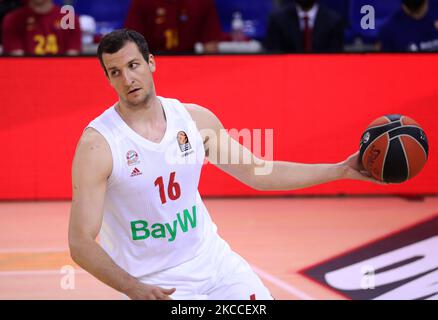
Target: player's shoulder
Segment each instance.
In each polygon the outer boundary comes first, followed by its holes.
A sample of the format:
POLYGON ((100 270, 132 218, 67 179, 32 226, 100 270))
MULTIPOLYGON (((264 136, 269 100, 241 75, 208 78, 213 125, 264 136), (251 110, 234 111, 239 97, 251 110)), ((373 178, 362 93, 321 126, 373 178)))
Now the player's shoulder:
POLYGON ((87 127, 83 132, 79 140, 78 147, 77 149, 84 152, 91 151, 100 150, 98 151, 106 150, 110 150, 107 142, 103 135, 98 131, 95 129, 91 127, 87 127))
POLYGON ((79 140, 75 153, 72 166, 73 170, 73 176, 79 179, 82 177, 86 179, 99 177, 106 180, 110 175, 112 171, 112 156, 110 147, 103 136, 96 130, 88 126, 83 132, 79 140))
POLYGON ((209 109, 203 106, 197 104, 191 103, 183 103, 183 105, 197 125, 199 129, 204 128, 213 128, 221 124, 220 123, 220 122, 216 115, 209 109))
POLYGON ((110 146, 102 135, 96 130, 94 128, 88 127, 83 132, 77 145, 73 162, 73 166, 81 171, 89 172, 93 174, 97 174, 108 177, 112 169, 112 158, 110 146))
POLYGON ((92 141, 102 139, 104 139, 102 135, 102 134, 99 133, 99 131, 92 127, 87 127, 83 132, 81 138, 85 139, 83 140, 92 141))
POLYGON ((183 103, 183 105, 188 112, 189 112, 192 117, 194 116, 199 117, 210 117, 215 116, 213 112, 209 109, 203 106, 197 104, 191 103, 183 103))

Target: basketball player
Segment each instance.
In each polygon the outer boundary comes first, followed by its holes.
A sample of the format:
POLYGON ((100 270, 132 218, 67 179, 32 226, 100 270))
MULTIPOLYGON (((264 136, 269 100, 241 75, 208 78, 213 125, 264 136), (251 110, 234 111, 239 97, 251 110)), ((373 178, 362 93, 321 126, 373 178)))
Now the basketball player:
MULTIPOLYGON (((152 75, 156 68, 154 57, 149 51, 145 39, 137 32, 125 29, 114 31, 103 38, 98 49, 98 56, 109 82, 119 96, 120 100, 87 125, 78 144, 72 167, 73 194, 69 232, 69 245, 73 260, 98 279, 132 299, 272 299, 271 294, 245 260, 232 250, 226 242, 220 238, 198 191, 198 184, 204 156, 210 157, 232 144, 239 144, 227 135, 219 134, 224 129, 218 118, 209 110, 198 105, 181 103, 177 100, 157 96, 152 75), (95 240, 99 232, 102 248, 95 240)), ((259 190, 288 190, 306 187, 340 179, 374 181, 360 172, 357 153, 337 164, 306 164, 272 161, 272 173, 256 176, 255 169, 266 165, 267 160, 258 159, 250 164, 214 163, 221 169, 247 185, 259 190)), ((251 154, 249 150, 239 145, 241 157, 251 154)))
POLYGON ((81 50, 81 31, 78 17, 74 18, 76 27, 72 29, 62 29, 61 22, 64 16, 61 12, 61 8, 54 3, 53 0, 31 0, 22 2, 26 5, 11 12, 4 18, 3 25, 3 50, 5 54, 21 56, 24 55, 78 55, 81 50))

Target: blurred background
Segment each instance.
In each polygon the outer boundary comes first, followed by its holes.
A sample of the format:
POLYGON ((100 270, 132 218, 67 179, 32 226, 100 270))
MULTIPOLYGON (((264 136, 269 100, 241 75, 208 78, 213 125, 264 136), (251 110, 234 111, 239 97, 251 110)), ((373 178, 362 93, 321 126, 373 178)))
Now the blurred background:
POLYGON ((141 32, 148 40, 154 53, 236 53, 287 52, 347 52, 392 51, 400 52, 411 51, 438 51, 438 42, 436 33, 438 16, 437 0, 251 0, 117 0, 113 1, 97 0, 0 0, 0 21, 2 25, 2 35, 3 51, 7 54, 13 54, 21 49, 26 54, 64 54, 71 50, 77 53, 94 54, 100 38, 105 34, 117 28, 128 27, 141 32), (41 43, 38 49, 20 46, 18 38, 24 41, 25 34, 33 33, 39 29, 48 36, 50 20, 56 21, 60 17, 52 11, 60 11, 62 5, 72 5, 78 18, 76 32, 77 36, 68 33, 57 37, 57 53, 44 47, 52 40, 31 40, 41 43), (75 43, 74 37, 81 37, 81 42, 75 43))

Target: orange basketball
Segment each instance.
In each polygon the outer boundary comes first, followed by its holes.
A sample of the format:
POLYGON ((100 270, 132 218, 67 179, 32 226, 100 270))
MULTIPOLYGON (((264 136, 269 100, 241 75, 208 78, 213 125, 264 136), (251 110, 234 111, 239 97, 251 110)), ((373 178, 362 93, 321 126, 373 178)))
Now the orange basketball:
POLYGON ((428 157, 428 141, 425 133, 418 123, 411 118, 401 115, 396 115, 392 114, 383 116, 372 122, 363 133, 360 144, 360 158, 365 169, 377 180, 392 183, 401 183, 417 175, 423 169, 428 157))

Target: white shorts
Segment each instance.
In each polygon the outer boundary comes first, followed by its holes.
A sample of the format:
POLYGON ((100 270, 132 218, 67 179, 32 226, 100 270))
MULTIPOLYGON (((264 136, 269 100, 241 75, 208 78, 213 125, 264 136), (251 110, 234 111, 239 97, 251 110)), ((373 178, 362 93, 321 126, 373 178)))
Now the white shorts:
POLYGON ((257 275, 251 268, 249 264, 239 255, 233 251, 225 241, 216 235, 217 237, 210 248, 191 260, 172 268, 143 277, 139 278, 141 282, 158 286, 167 289, 176 288, 176 291, 171 296, 172 299, 179 300, 272 300, 273 298, 268 290, 257 275))

